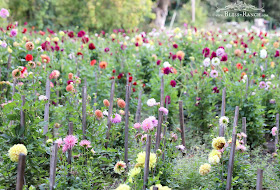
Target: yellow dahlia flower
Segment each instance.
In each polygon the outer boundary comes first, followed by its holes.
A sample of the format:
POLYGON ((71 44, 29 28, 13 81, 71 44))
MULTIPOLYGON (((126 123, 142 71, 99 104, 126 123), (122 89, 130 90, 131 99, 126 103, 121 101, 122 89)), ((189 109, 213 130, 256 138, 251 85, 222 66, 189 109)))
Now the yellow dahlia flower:
POLYGON ((58 37, 54 37, 53 40, 53 41, 58 42, 59 40, 59 38, 58 37))
MULTIPOLYGON (((139 154, 138 152, 137 159, 137 166, 145 167, 144 166, 145 162, 146 152, 140 152, 139 154)), ((156 155, 155 153, 150 153, 149 166, 150 169, 154 167, 155 167, 156 163, 157 160, 156 155)))
POLYGON ((9 46, 8 49, 8 53, 12 53, 13 51, 9 46))
POLYGON ((118 188, 114 189, 117 190, 130 190, 130 187, 128 185, 124 184, 120 184, 118 188))
POLYGON ((220 157, 219 159, 218 155, 214 155, 216 156, 212 156, 208 158, 209 163, 212 164, 216 165, 217 164, 220 162, 220 157))
POLYGON ((18 162, 20 152, 21 153, 27 155, 28 152, 27 151, 26 147, 22 144, 17 144, 15 145, 9 149, 8 153, 11 160, 11 161, 16 162, 18 162))
POLYGON ((181 32, 181 29, 178 27, 177 26, 174 30, 174 32, 175 34, 181 32))
POLYGON ((218 138, 214 138, 212 142, 212 146, 214 149, 219 150, 223 148, 225 146, 226 142, 225 138, 223 137, 216 137, 218 138))
POLYGON ((59 35, 62 36, 66 35, 65 34, 63 31, 59 31, 59 35))
POLYGON ((217 155, 220 159, 221 158, 221 154, 222 155, 220 151, 213 149, 215 150, 213 150, 209 153, 209 157, 212 157, 217 155))
POLYGON ((137 167, 139 168, 135 167, 134 168, 130 170, 128 174, 130 178, 131 177, 134 177, 138 175, 141 171, 141 168, 137 167))
POLYGON ((202 165, 201 165, 199 169, 199 171, 200 175, 204 175, 208 174, 211 170, 211 165, 207 163, 206 163, 202 165))
MULTIPOLYGON (((167 186, 163 186, 160 184, 156 184, 155 187, 158 187, 158 190, 173 190, 167 186)), ((155 186, 151 186, 150 189, 151 190, 153 190, 153 187, 155 186)))
POLYGON ((116 38, 116 36, 113 32, 113 34, 111 34, 111 38, 114 38, 112 39, 116 38))

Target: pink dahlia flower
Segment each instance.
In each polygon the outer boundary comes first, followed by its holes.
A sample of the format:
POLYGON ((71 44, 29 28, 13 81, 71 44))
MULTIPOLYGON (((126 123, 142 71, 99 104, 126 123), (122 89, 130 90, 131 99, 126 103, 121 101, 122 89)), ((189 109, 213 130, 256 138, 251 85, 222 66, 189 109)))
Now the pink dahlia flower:
POLYGON ((181 145, 177 145, 179 146, 176 146, 176 148, 182 151, 185 149, 185 146, 181 145))
POLYGON ((120 123, 121 121, 121 116, 118 114, 114 114, 112 118, 111 116, 111 122, 114 123, 120 123))
POLYGON ((62 138, 60 138, 58 139, 54 142, 58 144, 58 149, 63 143, 63 142, 62 138))
POLYGON ((165 114, 163 115, 168 115, 168 109, 164 108, 165 107, 161 107, 160 106, 159 111, 161 111, 165 114))
POLYGON ((213 70, 210 72, 210 76, 213 78, 217 78, 218 76, 218 72, 215 70, 213 70))
POLYGON ((153 116, 151 116, 147 119, 150 119, 152 122, 154 127, 156 127, 158 124, 158 120, 153 116))
POLYGON ((153 129, 154 127, 154 125, 151 119, 149 118, 145 119, 142 123, 142 129, 146 132, 153 129))
POLYGON ((239 145, 237 148, 237 150, 241 150, 242 152, 246 151, 246 147, 243 145, 239 145))
POLYGON ((67 135, 69 136, 66 136, 63 140, 65 144, 67 147, 67 149, 72 150, 72 149, 76 144, 78 141, 78 140, 75 136, 71 135, 67 135))
POLYGON ((276 136, 277 128, 278 127, 273 127, 272 130, 272 135, 275 136, 276 136))
POLYGON ((65 153, 68 149, 67 145, 65 143, 62 148, 63 153, 65 153))
POLYGON ((6 9, 2 8, 0 11, 0 17, 5 18, 7 18, 9 15, 9 11, 6 9))
POLYGON ((147 139, 147 134, 143 135, 142 134, 141 141, 141 142, 145 142, 147 139))
POLYGON ((82 140, 79 145, 86 148, 91 148, 92 147, 91 144, 90 146, 91 142, 87 140, 82 140))
POLYGON ((139 129, 141 126, 141 124, 139 123, 135 123, 133 127, 136 129, 139 129))

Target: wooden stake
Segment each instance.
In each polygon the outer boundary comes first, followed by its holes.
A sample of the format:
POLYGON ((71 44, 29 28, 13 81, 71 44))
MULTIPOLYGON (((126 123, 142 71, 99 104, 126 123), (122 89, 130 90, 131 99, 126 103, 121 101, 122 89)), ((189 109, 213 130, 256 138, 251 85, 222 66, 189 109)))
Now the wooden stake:
POLYGON ((231 190, 232 175, 234 164, 235 147, 236 145, 236 136, 238 135, 234 134, 232 136, 232 140, 231 147, 230 156, 228 168, 228 173, 227 177, 226 190, 231 190))
POLYGON ((147 135, 146 148, 145 166, 144 167, 144 177, 143 190, 146 190, 147 185, 148 181, 149 171, 149 160, 150 156, 151 140, 151 136, 149 135, 147 135))
POLYGON ((80 77, 80 73, 78 65, 78 59, 79 58, 75 57, 75 61, 76 65, 77 76, 80 77))
POLYGON ((162 74, 161 79, 161 88, 160 101, 160 105, 161 107, 164 106, 164 99, 165 101, 164 96, 164 79, 162 74))
MULTIPOLYGON (((163 112, 161 111, 157 112, 159 113, 158 120, 158 124, 156 134, 157 134, 156 138, 155 153, 160 146, 161 136, 161 131, 163 119, 163 112)), ((163 74, 161 77, 161 87, 160 102, 160 107, 163 107, 164 105, 164 83, 163 74)))
POLYGON ((110 101, 110 104, 108 112, 107 123, 108 128, 106 134, 106 138, 107 142, 105 144, 105 148, 109 147, 108 146, 108 142, 110 135, 111 122, 111 118, 113 107, 114 92, 115 90, 115 79, 113 79, 111 85, 110 101))
MULTIPOLYGON (((95 87, 94 100, 94 105, 96 104, 97 100, 97 89, 98 79, 97 81, 98 78, 97 73, 98 72, 94 71, 95 81, 95 87)), ((95 112, 96 110, 96 106, 93 107, 93 111, 95 112)))
MULTIPOLYGON (((246 134, 247 134, 246 131, 246 117, 242 117, 242 132, 246 134)), ((244 145, 246 145, 247 139, 246 137, 243 137, 244 145)))
POLYGON ((162 121, 163 119, 163 112, 161 111, 159 111, 158 122, 158 124, 156 134, 156 138, 155 153, 160 146, 161 136, 162 121))
POLYGON ((236 133, 236 128, 238 124, 239 109, 239 106, 236 106, 235 111, 234 123, 233 128, 233 133, 237 134, 236 133))
POLYGON ((125 157, 124 159, 127 166, 128 164, 128 143, 129 127, 129 108, 130 92, 130 86, 128 85, 126 85, 126 96, 125 103, 126 101, 125 110, 125 157))
POLYGON ((141 108, 142 100, 141 102, 142 92, 142 88, 139 92, 138 98, 138 102, 136 114, 135 119, 137 123, 140 123, 141 119, 141 108))
POLYGON ((262 189, 263 175, 263 170, 262 169, 258 169, 257 172, 257 179, 256 190, 262 190, 263 188, 262 189))
POLYGON ((277 151, 277 147, 279 139, 279 113, 277 113, 276 116, 276 127, 277 129, 275 139, 275 153, 277 151))
POLYGON ((20 153, 18 162, 17 175, 16 190, 22 190, 24 185, 24 175, 26 160, 26 155, 21 153, 20 153))
POLYGON ((182 145, 185 146, 186 146, 185 143, 185 135, 184 120, 184 116, 183 107, 183 103, 181 99, 179 102, 179 111, 180 123, 181 133, 182 145))
MULTIPOLYGON (((73 135, 73 122, 69 122, 68 125, 68 129, 69 127, 68 131, 68 135, 73 135)), ((70 166, 72 162, 71 163, 72 157, 72 150, 67 150, 68 154, 67 161, 70 166)), ((68 171, 68 176, 70 176, 71 175, 70 170, 71 172, 71 165, 68 171)))
POLYGON ((234 124, 233 124, 232 141, 231 146, 230 157, 228 167, 227 181, 226 186, 226 190, 231 190, 232 175, 234 164, 234 159, 236 144, 236 137, 237 137, 236 133, 236 129, 235 129, 237 125, 239 112, 239 108, 240 107, 236 106, 235 111, 234 124))
MULTIPOLYGON (((165 122, 167 122, 168 117, 168 113, 166 116, 165 114, 165 122)), ((168 102, 165 103, 165 108, 168 109, 168 102)))
MULTIPOLYGON (((165 154, 166 141, 166 137, 167 123, 168 115, 166 115, 165 118, 165 124, 163 137, 164 139, 164 143, 163 147, 164 147, 162 151, 162 159, 164 160, 165 159, 165 155, 164 152, 165 154)), ((168 109, 168 102, 169 101, 165 102, 166 109, 168 109)))
POLYGON ((17 79, 15 77, 13 80, 13 85, 12 98, 12 102, 14 100, 13 96, 15 95, 15 89, 17 81, 17 79))
POLYGON ((94 96, 93 99, 94 106, 93 107, 93 112, 97 111, 96 110, 96 106, 95 106, 97 102, 97 94, 95 93, 92 95, 94 96))
POLYGON ((88 87, 87 86, 87 81, 85 76, 84 81, 84 86, 88 87))
MULTIPOLYGON (((56 90, 56 94, 57 98, 56 106, 60 105, 59 104, 60 96, 60 94, 59 90, 56 90)), ((59 80, 56 79, 56 86, 58 89, 60 85, 59 84, 59 80)), ((36 94, 36 93, 35 92, 35 94, 36 94)))
MULTIPOLYGON (((226 100, 226 88, 224 88, 222 92, 222 102, 221 113, 221 117, 224 116, 225 116, 225 112, 226 100)), ((222 137, 224 136, 224 127, 221 125, 220 124, 219 131, 219 136, 222 137)))
MULTIPOLYGON (((12 98, 11 97, 12 101, 14 101, 14 97, 13 99, 15 92, 15 88, 17 81, 15 77, 13 80, 13 85, 12 98)), ((10 126, 14 124, 14 122, 12 119, 9 124, 10 126)))
MULTIPOLYGON (((48 74, 47 73, 46 89, 46 97, 48 98, 45 105, 44 116, 44 120, 45 122, 49 122, 49 110, 50 94, 50 81, 48 76, 50 75, 48 74)), ((44 126, 43 131, 44 136, 48 131, 48 123, 44 126)))
POLYGON ((51 157, 50 164, 50 190, 53 190, 55 185, 56 170, 57 160, 57 159, 58 143, 54 143, 52 147, 51 157))
MULTIPOLYGON (((24 110, 25 109, 21 108, 20 115, 20 126, 24 131, 25 127, 25 115, 24 110)), ((21 106, 23 107, 25 103, 25 96, 23 95, 21 96, 22 104, 21 106)), ((24 132, 23 133, 24 135, 24 132)))
POLYGON ((8 57, 7 68, 7 72, 8 70, 7 75, 7 81, 9 77, 9 73, 11 72, 9 72, 11 65, 11 55, 10 53, 8 57))
POLYGON ((83 139, 86 139, 86 111, 87 95, 87 88, 88 87, 84 86, 82 88, 82 127, 83 135, 83 139))
POLYGON ((249 81, 249 77, 247 75, 246 82, 246 94, 245 99, 247 99, 248 95, 249 83, 250 85, 249 81))

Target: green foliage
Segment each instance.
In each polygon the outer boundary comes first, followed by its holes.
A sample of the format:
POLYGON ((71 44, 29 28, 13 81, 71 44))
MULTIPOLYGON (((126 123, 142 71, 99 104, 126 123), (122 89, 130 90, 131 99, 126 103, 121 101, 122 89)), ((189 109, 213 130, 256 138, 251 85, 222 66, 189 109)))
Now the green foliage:
MULTIPOLYGON (((227 172, 227 168, 229 159, 229 151, 223 153, 221 161, 218 165, 212 165, 210 173, 204 176, 201 176, 198 171, 200 166, 205 163, 207 163, 208 151, 203 146, 198 149, 194 149, 190 150, 187 157, 181 158, 178 159, 174 168, 172 176, 176 182, 173 187, 171 184, 172 189, 202 189, 207 190, 214 189, 219 190, 225 189, 227 172), (221 173, 223 177, 221 179, 221 173)), ((274 161, 271 162, 271 155, 263 153, 263 149, 256 148, 254 151, 246 153, 236 152, 235 157, 233 173, 232 185, 233 189, 242 189, 247 190, 256 188, 257 169, 264 169, 263 188, 273 189, 278 187, 280 183, 279 175, 277 176, 278 169, 274 167, 274 161)))
POLYGON ((192 6, 191 1, 183 5, 178 14, 178 23, 181 25, 185 23, 197 26, 202 26, 206 23, 208 15, 207 14, 207 10, 204 3, 202 1, 198 0, 197 0, 195 2, 195 23, 192 23, 192 6))
POLYGON ((73 27, 71 29, 80 28, 92 30, 109 30, 122 28, 127 29, 135 28, 140 24, 144 22, 146 18, 154 18, 154 14, 151 12, 152 4, 152 0, 147 0, 143 1, 139 0, 134 1, 124 0, 101 0, 103 1, 93 0, 88 1, 86 0, 63 0, 59 1, 53 0, 10 0, 8 2, 8 6, 11 11, 13 19, 20 21, 20 23, 28 22, 30 26, 35 26, 39 29, 44 29, 48 28, 55 29, 70 29, 69 25, 73 27))

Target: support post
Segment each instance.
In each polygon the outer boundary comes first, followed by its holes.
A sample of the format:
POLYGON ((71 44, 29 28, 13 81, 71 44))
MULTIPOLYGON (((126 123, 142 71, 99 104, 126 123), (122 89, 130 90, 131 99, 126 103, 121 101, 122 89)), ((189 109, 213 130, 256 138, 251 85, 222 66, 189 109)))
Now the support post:
POLYGON ((50 164, 50 190, 53 190, 55 185, 56 169, 57 162, 57 158, 58 144, 56 143, 54 143, 52 147, 51 157, 50 164))
POLYGON ((236 138, 237 136, 236 131, 235 127, 236 128, 238 122, 239 108, 240 107, 236 106, 235 111, 234 124, 233 124, 232 141, 231 146, 230 157, 228 167, 227 181, 226 184, 226 190, 231 190, 232 176, 234 164, 234 160, 236 145, 236 138))
MULTIPOLYGON (((222 102, 221 113, 221 117, 224 116, 225 116, 225 112, 226 100, 226 88, 223 88, 222 95, 222 102)), ((219 136, 222 137, 224 136, 224 128, 221 124, 219 127, 219 136)))
POLYGON ((20 153, 18 163, 17 174, 16 189, 17 190, 22 190, 24 185, 24 174, 26 162, 26 156, 27 155, 20 153))
MULTIPOLYGON (((49 121, 49 110, 50 94, 50 80, 48 76, 50 75, 48 74, 47 73, 46 89, 46 96, 48 99, 46 102, 45 106, 44 115, 44 122, 50 122, 49 121)), ((48 126, 49 124, 48 123, 46 124, 45 125, 43 129, 43 135, 45 135, 48 131, 48 126)))
POLYGON ((82 127, 83 135, 83 139, 86 139, 86 111, 87 95, 87 88, 88 87, 84 86, 82 88, 82 127))
POLYGON ((262 189, 263 175, 263 170, 262 169, 258 169, 257 172, 257 179, 256 190, 262 190, 263 188, 262 189))
POLYGON ((115 90, 115 79, 113 79, 111 85, 110 101, 110 104, 108 112, 107 123, 108 128, 106 134, 106 138, 107 142, 105 142, 105 148, 107 148, 108 147, 108 143, 110 135, 111 123, 112 125, 111 120, 111 118, 113 107, 114 92, 115 90))
POLYGON ((150 156, 151 140, 151 136, 149 135, 147 135, 146 148, 146 155, 145 160, 144 171, 144 175, 143 190, 146 190, 148 181, 149 171, 149 160, 150 156))
POLYGON ((125 110, 125 157, 124 159, 127 166, 128 164, 128 144, 129 128, 129 108, 130 92, 130 86, 128 85, 126 85, 126 96, 125 103, 126 101, 125 110))

